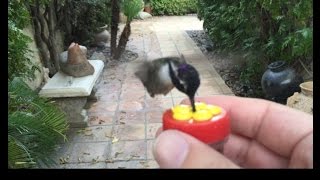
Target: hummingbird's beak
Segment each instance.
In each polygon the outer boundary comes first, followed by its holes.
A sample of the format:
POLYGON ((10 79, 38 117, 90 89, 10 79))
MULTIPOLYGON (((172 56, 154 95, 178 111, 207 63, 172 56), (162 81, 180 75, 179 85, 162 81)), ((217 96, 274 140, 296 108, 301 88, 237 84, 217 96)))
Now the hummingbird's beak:
POLYGON ((194 112, 196 112, 195 103, 194 96, 190 96, 189 98, 191 103, 193 113, 194 112))

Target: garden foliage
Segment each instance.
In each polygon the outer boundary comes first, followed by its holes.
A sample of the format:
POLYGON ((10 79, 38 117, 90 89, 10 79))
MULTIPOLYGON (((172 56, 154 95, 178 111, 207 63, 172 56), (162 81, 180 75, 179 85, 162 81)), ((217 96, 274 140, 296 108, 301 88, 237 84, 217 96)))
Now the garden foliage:
POLYGON ((306 63, 312 61, 313 51, 313 2, 310 0, 245 0, 234 1, 230 0, 225 1, 217 0, 198 0, 198 17, 204 21, 204 28, 213 41, 217 51, 237 52, 241 52, 248 61, 246 66, 241 75, 243 82, 248 83, 252 81, 259 81, 266 66, 268 64, 274 61, 281 60, 287 61, 290 64, 296 64, 300 62, 306 63))
POLYGON ((155 15, 184 15, 190 13, 196 13, 197 11, 197 0, 150 0, 150 2, 152 9, 152 14, 155 15))

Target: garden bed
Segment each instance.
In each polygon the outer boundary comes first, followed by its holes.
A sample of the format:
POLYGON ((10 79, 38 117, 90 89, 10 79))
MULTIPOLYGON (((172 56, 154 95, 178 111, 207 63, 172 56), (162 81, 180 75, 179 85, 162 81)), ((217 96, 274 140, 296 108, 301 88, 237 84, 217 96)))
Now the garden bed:
POLYGON ((264 98, 262 91, 261 85, 257 83, 250 85, 245 85, 240 81, 240 77, 245 61, 241 57, 234 55, 227 55, 219 54, 214 51, 214 44, 205 33, 203 30, 193 30, 191 31, 186 31, 189 36, 197 45, 208 59, 209 61, 219 74, 228 86, 233 92, 236 96, 247 97, 260 98, 264 98))

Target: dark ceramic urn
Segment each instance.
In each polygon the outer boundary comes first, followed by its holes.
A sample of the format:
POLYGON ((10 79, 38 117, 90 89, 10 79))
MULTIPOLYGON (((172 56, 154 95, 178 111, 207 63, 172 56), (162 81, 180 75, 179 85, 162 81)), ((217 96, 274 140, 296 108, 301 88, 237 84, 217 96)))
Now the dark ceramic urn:
POLYGON ((268 68, 264 73, 261 80, 262 89, 268 99, 280 103, 285 104, 288 97, 292 96, 295 92, 300 92, 301 90, 299 86, 303 81, 303 78, 296 73, 294 69, 288 67, 285 61, 276 61, 268 65, 268 68))

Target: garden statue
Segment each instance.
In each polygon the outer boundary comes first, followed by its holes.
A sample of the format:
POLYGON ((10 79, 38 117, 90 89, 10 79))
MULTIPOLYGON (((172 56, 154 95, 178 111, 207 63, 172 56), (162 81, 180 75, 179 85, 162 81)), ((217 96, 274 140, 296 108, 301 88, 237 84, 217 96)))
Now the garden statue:
POLYGON ((67 58, 63 58, 63 55, 60 55, 60 67, 61 71, 71 76, 76 77, 81 77, 89 75, 92 75, 94 72, 94 68, 89 62, 86 57, 86 54, 83 52, 86 52, 86 49, 84 50, 83 51, 77 43, 71 43, 71 44, 68 49, 67 54, 67 58))

